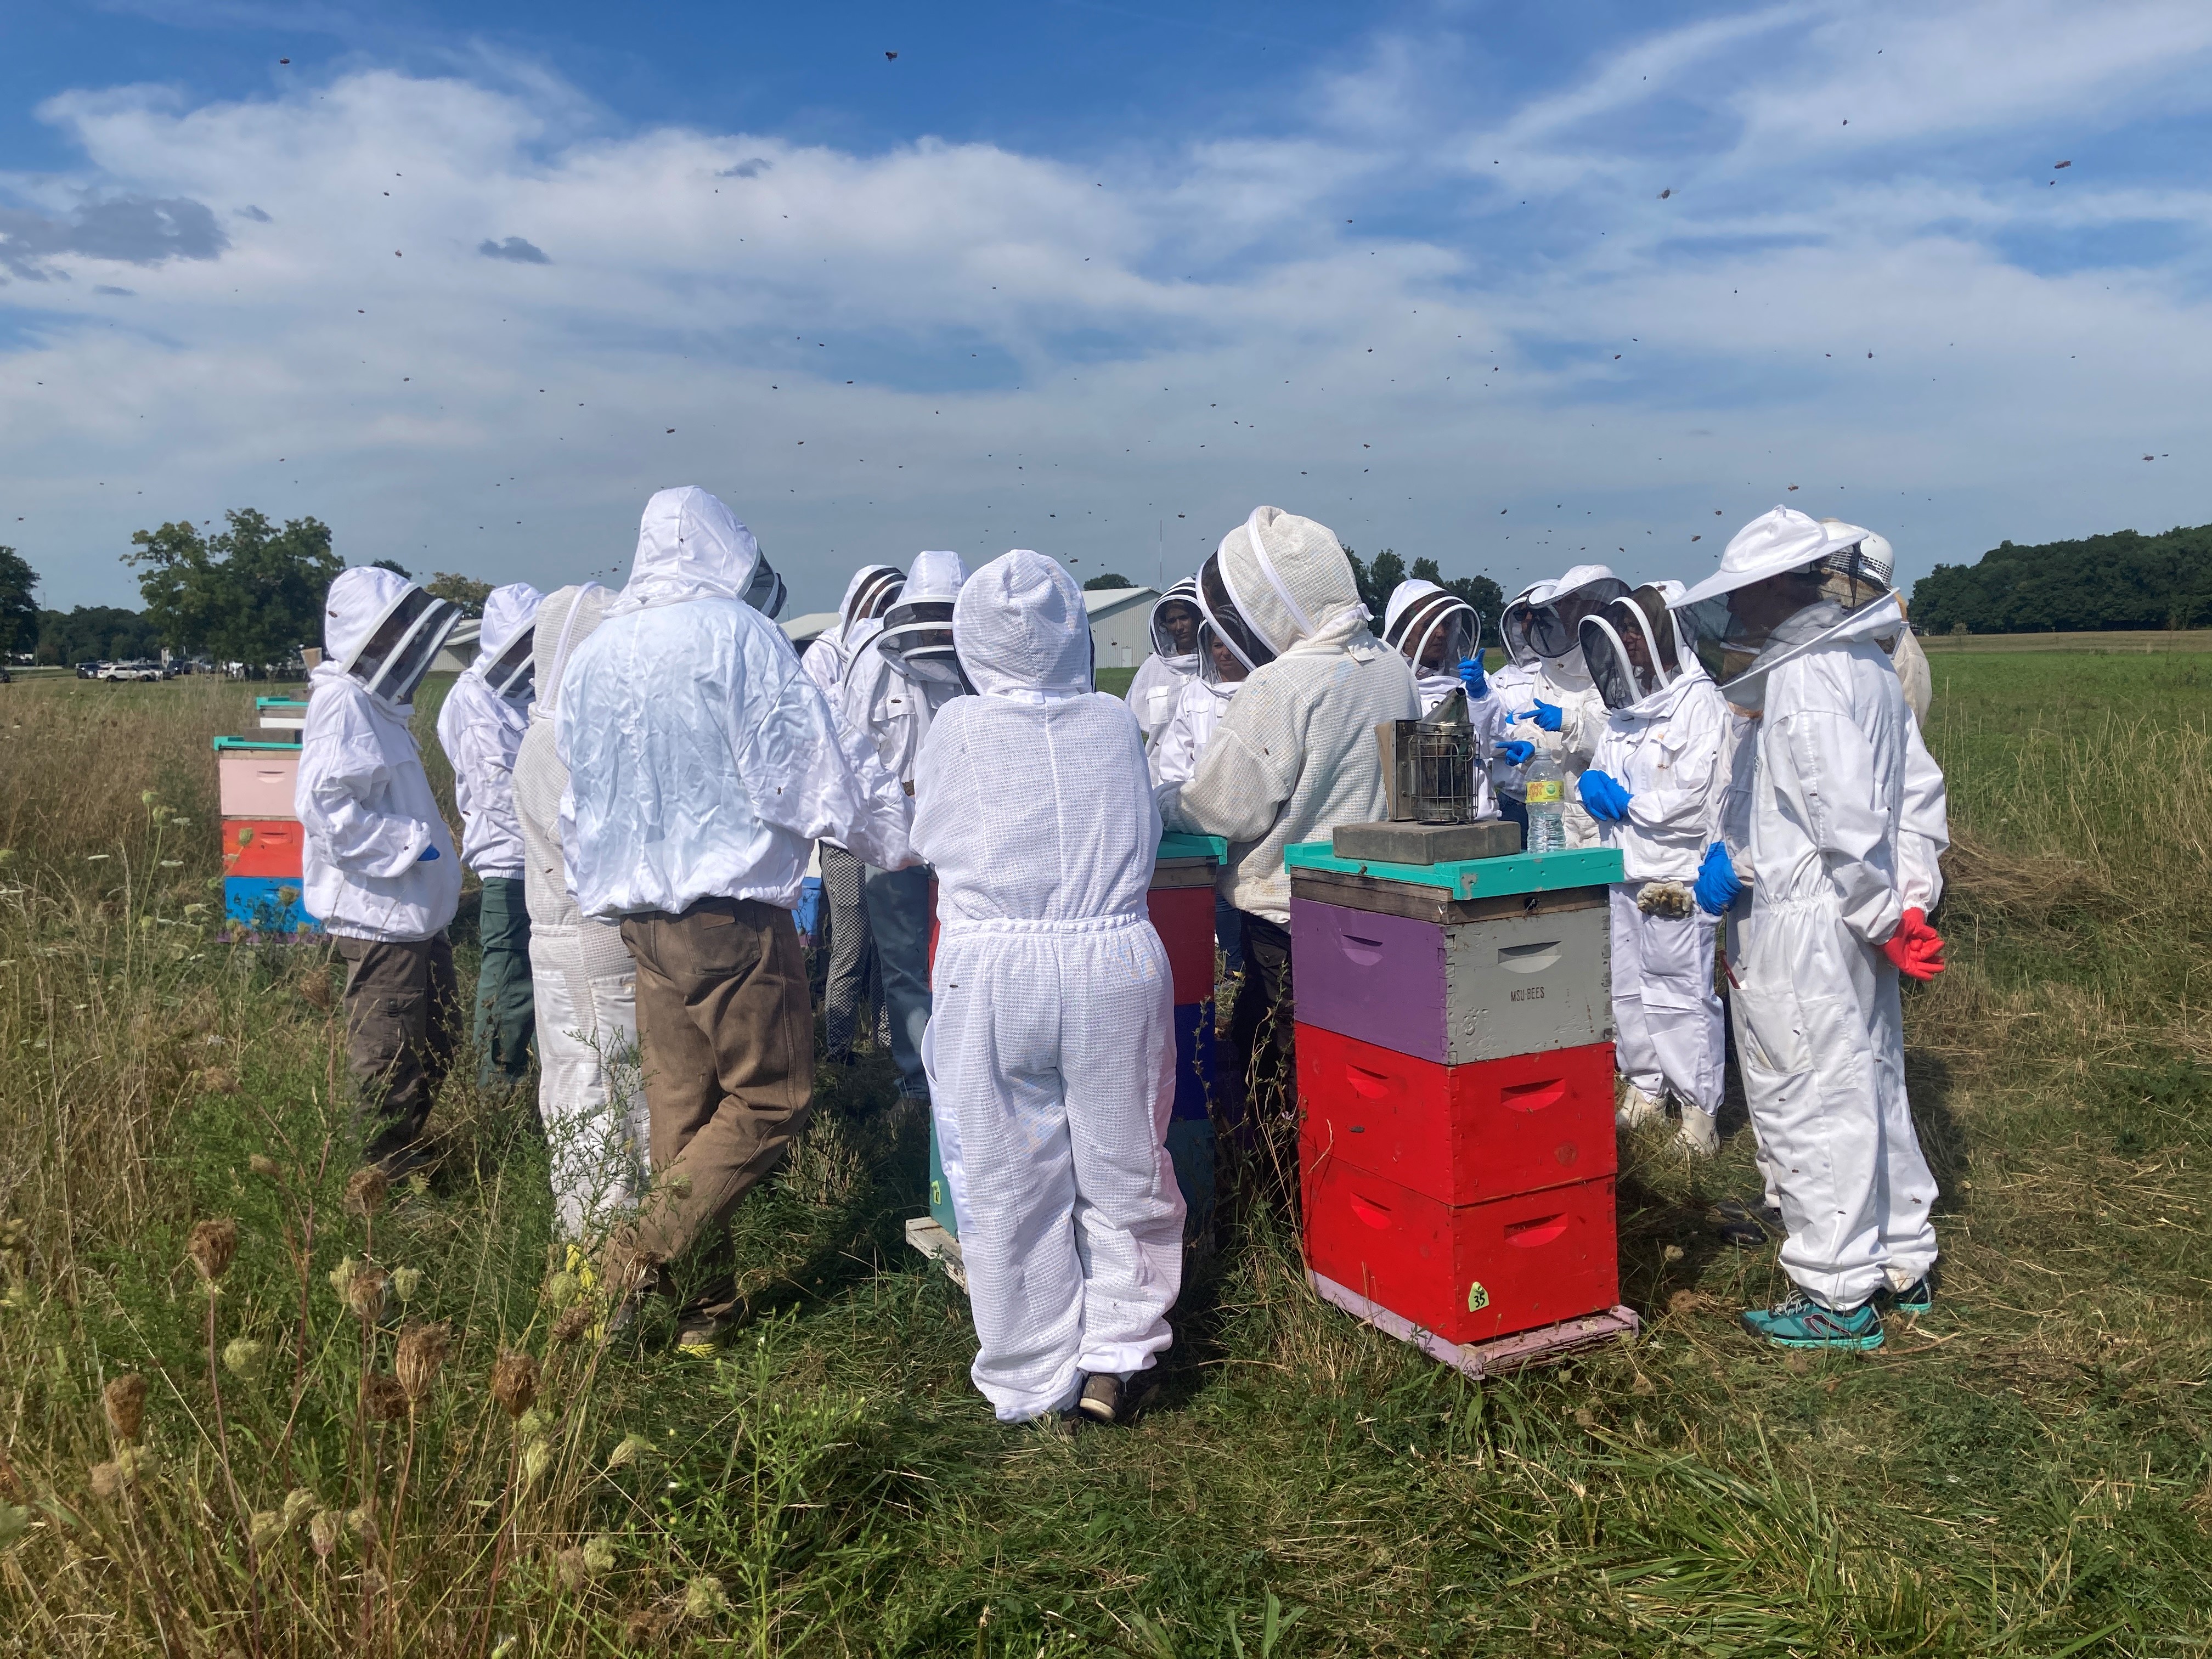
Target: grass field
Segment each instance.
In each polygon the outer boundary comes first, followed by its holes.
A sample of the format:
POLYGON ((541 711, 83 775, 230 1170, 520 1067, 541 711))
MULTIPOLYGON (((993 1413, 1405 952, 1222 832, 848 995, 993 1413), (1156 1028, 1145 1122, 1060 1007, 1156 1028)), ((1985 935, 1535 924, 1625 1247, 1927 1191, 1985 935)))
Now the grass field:
POLYGON ((331 974, 321 957, 216 944, 211 733, 240 726, 249 690, 207 683, 0 687, 0 1650, 37 1654, 904 1654, 998 1655, 2196 1654, 2212 1644, 2212 1402, 2208 1402, 2206 1183, 2187 1171, 2212 1101, 2204 1012, 2212 958, 2212 659, 2007 653, 1940 658, 1929 741, 1952 777, 1951 971, 1907 999, 1914 1103, 1943 1189, 1940 1307, 1868 1358, 1786 1361, 1741 1336, 1734 1313, 1782 1288, 1771 1255, 1719 1247, 1701 1220, 1712 1199, 1757 1191, 1740 1109, 1723 1159, 1692 1170, 1656 1135, 1623 1146, 1623 1293, 1649 1320, 1644 1340, 1561 1369, 1478 1387, 1312 1301, 1279 1195, 1261 1170, 1232 1168, 1224 1248, 1188 1280, 1160 1405, 1135 1431, 1062 1440, 995 1425, 964 1376, 972 1346, 960 1295, 900 1243, 922 1200, 922 1124, 891 1109, 883 1060, 823 1080, 817 1127, 736 1224, 755 1320, 713 1364, 668 1354, 661 1327, 601 1348, 571 1314, 580 1287, 548 1255, 544 1155, 526 1112, 455 1084, 441 1106, 438 1178, 368 1215, 348 1211, 331 974), (238 1250, 211 1299, 188 1256, 192 1226, 235 1218, 238 1250), (502 1350, 537 1362, 536 1401, 512 1417, 490 1382, 502 1350), (427 1328, 444 1322, 450 1346, 428 1380, 427 1328))

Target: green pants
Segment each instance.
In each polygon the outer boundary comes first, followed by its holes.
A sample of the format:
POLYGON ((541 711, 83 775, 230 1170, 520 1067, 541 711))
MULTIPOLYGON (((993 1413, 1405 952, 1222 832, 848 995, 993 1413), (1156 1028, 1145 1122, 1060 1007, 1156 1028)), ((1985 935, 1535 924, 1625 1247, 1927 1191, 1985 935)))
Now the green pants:
POLYGON ((477 992, 474 1038, 482 1055, 479 1081, 483 1086, 519 1082, 528 1075, 534 1031, 534 1002, 529 951, 530 926, 521 878, 489 878, 483 879, 480 929, 483 953, 477 992))

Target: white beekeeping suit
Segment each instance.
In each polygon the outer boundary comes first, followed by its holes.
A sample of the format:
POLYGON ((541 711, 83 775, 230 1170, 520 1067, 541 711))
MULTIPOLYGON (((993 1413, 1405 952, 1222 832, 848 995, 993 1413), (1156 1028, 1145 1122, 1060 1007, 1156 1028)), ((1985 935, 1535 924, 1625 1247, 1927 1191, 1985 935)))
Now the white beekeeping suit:
MULTIPOLYGON (((884 766, 903 784, 913 783, 915 762, 935 712, 963 691, 957 673, 940 662, 927 665, 933 672, 916 672, 897 666, 883 648, 891 618, 887 611, 885 625, 853 649, 842 690, 842 714, 846 726, 870 742, 884 766)), ((893 610, 915 612, 933 624, 939 607, 948 615, 966 574, 957 552, 925 551, 916 556, 893 610)))
POLYGON ((1146 906, 1159 834, 1139 730, 1121 699, 1092 692, 1090 629, 1080 589, 1057 563, 1019 550, 985 565, 963 588, 953 618, 960 662, 976 691, 941 708, 919 756, 914 846, 938 872, 939 934, 935 1010, 924 1040, 940 1151, 956 1213, 980 1346, 971 1375, 1001 1419, 1016 1421, 1071 1407, 1087 1375, 1125 1379, 1152 1364, 1172 1339, 1165 1316, 1180 1291, 1184 1206, 1164 1141, 1173 1101, 1175 1055, 1169 963, 1146 906))
POLYGON ((905 578, 895 566, 867 565, 854 573, 839 605, 839 622, 812 641, 800 660, 808 677, 823 693, 836 711, 841 702, 842 681, 852 654, 873 630, 866 624, 879 624, 882 613, 895 601, 905 578))
POLYGON ((1480 820, 1498 817, 1491 769, 1496 745, 1509 737, 1508 712, 1486 672, 1475 676, 1472 683, 1463 682, 1458 671, 1460 663, 1478 658, 1482 618, 1462 599, 1426 580, 1411 579, 1399 584, 1386 604, 1383 638, 1406 658, 1414 674, 1422 716, 1429 715, 1452 691, 1466 689, 1476 752, 1474 819, 1480 820))
POLYGON ((501 586, 488 596, 480 627, 478 655, 455 681, 439 712, 437 733, 453 769, 455 796, 463 820, 462 860, 480 878, 520 878, 525 858, 513 800, 513 771, 533 702, 532 629, 541 595, 526 582, 501 586))
POLYGON ((1866 532, 1778 507, 1737 533, 1715 575, 1689 591, 1680 605, 1701 659, 1734 706, 1756 714, 1747 814, 1752 906, 1737 970, 1741 1067, 1765 1174, 1789 1231, 1780 1261, 1805 1299, 1745 1318, 1770 1340, 1867 1347, 1881 1341, 1876 1293, 1921 1291, 1937 1251, 1930 1213, 1936 1190, 1916 1138, 1905 1085, 1899 967, 1927 964, 1915 947, 1934 940, 1905 891, 1916 855, 1933 865, 1930 783, 1916 757, 1917 732, 1881 638, 1894 632, 1901 614, 1885 568, 1862 554, 1866 532))
POLYGON ((538 696, 514 770, 514 794, 525 853, 524 890, 531 922, 530 951, 540 1060, 539 1110, 551 1153, 554 1196, 562 1233, 571 1243, 594 1245, 616 1213, 630 1206, 643 1190, 650 1143, 637 1047, 635 969, 616 922, 583 916, 568 889, 558 811, 569 780, 556 749, 553 720, 568 658, 600 623, 615 595, 595 583, 559 589, 542 602, 533 656, 538 696))
POLYGON ((689 486, 659 492, 647 503, 632 575, 600 626, 568 659, 555 719, 557 750, 571 773, 563 810, 569 879, 583 915, 610 917, 647 910, 679 915, 701 898, 756 899, 788 910, 797 907, 812 841, 831 836, 890 869, 908 865, 905 798, 871 755, 845 744, 823 700, 773 623, 745 602, 758 554, 751 536, 716 497, 689 486), (624 709, 619 720, 594 711, 624 709))
POLYGON ((1684 592, 1680 583, 1650 584, 1579 625, 1584 659, 1610 714, 1583 780, 1607 811, 1597 816, 1601 844, 1622 852, 1625 879, 1608 890, 1616 1064, 1628 1087, 1620 1116, 1625 1127, 1659 1116, 1662 1097, 1671 1094, 1682 1109, 1681 1141, 1699 1155, 1717 1150, 1717 1117, 1723 1093, 1725 1043, 1723 1007, 1715 989, 1714 920, 1698 908, 1690 894, 1720 814, 1729 715, 1720 693, 1680 637, 1666 604, 1684 592), (1599 787, 1607 779, 1627 799, 1599 787))
POLYGON ((410 724, 412 694, 459 617, 459 611, 390 571, 368 567, 347 569, 332 582, 326 602, 325 660, 313 671, 294 807, 303 826, 303 897, 307 909, 332 934, 371 940, 422 940, 441 931, 455 914, 462 880, 459 861, 427 778, 410 724))
POLYGON ((1628 586, 1603 564, 1573 566, 1557 580, 1543 603, 1532 608, 1528 638, 1539 658, 1535 676, 1534 708, 1511 726, 1511 735, 1533 742, 1550 754, 1565 775, 1564 822, 1568 848, 1595 846, 1598 840, 1596 821, 1582 805, 1577 786, 1605 725, 1608 712, 1594 686, 1582 653, 1578 634, 1581 619, 1628 592, 1628 586), (1546 725, 1545 708, 1559 711, 1556 730, 1546 725))
POLYGON ((1534 713, 1540 663, 1528 635, 1534 611, 1548 599, 1555 584, 1546 579, 1528 586, 1507 604, 1500 614, 1498 633, 1507 661, 1489 678, 1492 693, 1500 705, 1502 726, 1493 749, 1492 775, 1495 793, 1517 801, 1522 798, 1521 768, 1498 750, 1509 741, 1534 741, 1534 737, 1520 717, 1534 713))
POLYGON ((1175 712, 1176 702, 1183 689, 1200 674, 1200 659, 1195 643, 1200 618, 1194 576, 1176 582, 1153 605, 1148 623, 1152 650, 1133 676, 1126 697, 1150 748, 1156 745, 1175 712), (1188 643, 1178 641, 1179 632, 1188 643))
POLYGON ((1178 695, 1175 712, 1148 754, 1148 764, 1164 812, 1196 771, 1197 764, 1242 681, 1213 681, 1198 677, 1184 684, 1178 695))

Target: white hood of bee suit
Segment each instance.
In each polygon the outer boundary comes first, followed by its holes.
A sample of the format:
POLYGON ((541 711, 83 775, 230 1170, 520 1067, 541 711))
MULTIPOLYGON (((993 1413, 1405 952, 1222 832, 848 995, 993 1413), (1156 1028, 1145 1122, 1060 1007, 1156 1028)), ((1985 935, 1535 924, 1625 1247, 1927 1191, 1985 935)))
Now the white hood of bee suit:
POLYGON ((414 584, 393 572, 376 566, 347 568, 332 580, 325 601, 324 666, 336 668, 349 660, 360 648, 371 628, 400 595, 414 584))
POLYGON ((1795 509, 1778 506, 1741 528, 1727 544, 1718 571, 1691 588, 1674 602, 1678 607, 1721 595, 1764 579, 1802 568, 1827 555, 1863 542, 1869 532, 1844 523, 1826 524, 1795 509))
POLYGON ((1222 569, 1240 615, 1279 656, 1302 646, 1322 650, 1352 649, 1356 656, 1370 654, 1375 643, 1370 635, 1360 644, 1369 617, 1360 599, 1350 562, 1334 532, 1316 521, 1267 505, 1255 509, 1246 523, 1224 536, 1218 549, 1222 569))
POLYGON ((898 574, 896 568, 880 564, 862 566, 852 576, 838 606, 839 623, 836 631, 842 643, 848 639, 854 623, 854 609, 865 589, 881 576, 898 574))
POLYGON ((953 619, 956 646, 963 670, 979 694, 1028 702, 1085 695, 1091 690, 1092 649, 1088 614, 1079 586, 1056 561, 1030 550, 1015 550, 986 564, 967 580, 959 592, 953 619))
POLYGON ((1203 614, 1199 605, 1197 580, 1194 576, 1185 578, 1172 585, 1157 599, 1148 616, 1148 632, 1154 655, 1185 676, 1196 672, 1200 659, 1197 651, 1178 653, 1172 650, 1173 642, 1161 622, 1160 612, 1170 604, 1182 604, 1202 618, 1203 614))
POLYGON ((1409 579, 1400 583, 1387 600, 1383 623, 1386 635, 1395 628, 1399 619, 1415 600, 1444 591, 1436 584, 1421 579, 1409 579))
POLYGON ((533 648, 534 675, 537 695, 532 708, 532 720, 551 720, 557 708, 562 682, 576 648, 599 626, 617 596, 597 582, 563 587, 545 597, 538 607, 533 648))
POLYGON ((718 497, 698 487, 688 486, 659 491, 649 499, 641 517, 638 544, 630 576, 608 613, 617 616, 648 608, 703 599, 744 599, 761 553, 755 538, 718 497))
POLYGON ((532 625, 544 597, 528 583, 514 583, 496 588, 487 597, 480 626, 477 665, 488 665, 498 657, 521 631, 532 625))
POLYGON ((926 550, 917 554, 910 566, 905 585, 895 604, 951 600, 957 598, 968 577, 962 559, 956 551, 926 550))

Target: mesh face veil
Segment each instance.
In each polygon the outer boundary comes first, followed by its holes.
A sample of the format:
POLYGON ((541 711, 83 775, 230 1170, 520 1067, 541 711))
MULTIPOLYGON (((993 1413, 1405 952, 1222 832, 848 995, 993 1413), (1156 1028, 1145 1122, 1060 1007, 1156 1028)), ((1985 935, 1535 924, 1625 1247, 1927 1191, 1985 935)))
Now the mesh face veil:
POLYGON ((1626 606, 1633 608, 1640 620, 1642 635, 1652 650, 1654 665, 1659 684, 1671 684, 1689 669, 1689 646, 1680 635, 1676 618, 1657 586, 1646 584, 1635 589, 1626 599, 1608 608, 1608 617, 1626 606))
POLYGON ((854 623, 881 617, 897 598, 906 580, 903 573, 894 568, 886 567, 872 576, 855 595, 848 620, 854 623))
POLYGON ((886 613, 883 632, 877 636, 877 650, 895 667, 915 680, 930 680, 969 689, 954 647, 953 623, 955 601, 949 599, 898 603, 886 613))
POLYGON ((1585 583, 1534 608, 1528 624, 1528 640, 1536 655, 1547 659, 1564 658, 1577 647, 1580 623, 1630 592, 1627 583, 1617 578, 1605 577, 1585 583))
POLYGON ((1526 599, 1510 603, 1501 614, 1499 628, 1501 640, 1510 662, 1524 666, 1536 659, 1537 654, 1530 637, 1530 629, 1536 605, 1526 599))
POLYGON ((1649 694, 1638 672, 1632 655, 1612 622, 1601 617, 1585 617, 1579 624, 1577 639, 1587 668, 1607 709, 1617 712, 1631 707, 1649 694))
POLYGON ((343 667, 372 693, 398 703, 407 703, 447 637, 462 618, 459 607, 410 585, 392 601, 343 667))
POLYGON ((526 702, 534 693, 534 626, 520 629, 507 643, 496 659, 486 665, 483 673, 486 683, 495 694, 514 702, 526 702))
POLYGON ((1206 630, 1220 639, 1249 672, 1273 660, 1278 653, 1261 639, 1240 612, 1221 568, 1218 552, 1208 557, 1198 577, 1198 599, 1204 623, 1201 636, 1202 658, 1206 630))
POLYGON ((1165 659, 1183 658, 1197 648, 1195 642, 1188 649, 1177 647, 1166 619, 1171 607, 1180 606, 1189 613, 1194 632, 1204 621, 1197 603, 1197 580, 1188 576, 1170 586, 1154 606, 1150 618, 1149 629, 1153 653, 1165 659))
POLYGON ((772 620, 779 616, 787 597, 787 588, 782 579, 763 555, 757 562, 753 576, 744 598, 746 603, 772 620))
POLYGON ((1385 641, 1400 650, 1418 674, 1452 676, 1461 662, 1471 657, 1480 635, 1480 617, 1470 606, 1448 592, 1425 595, 1407 606, 1393 626, 1386 629, 1385 641))

